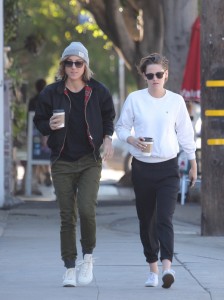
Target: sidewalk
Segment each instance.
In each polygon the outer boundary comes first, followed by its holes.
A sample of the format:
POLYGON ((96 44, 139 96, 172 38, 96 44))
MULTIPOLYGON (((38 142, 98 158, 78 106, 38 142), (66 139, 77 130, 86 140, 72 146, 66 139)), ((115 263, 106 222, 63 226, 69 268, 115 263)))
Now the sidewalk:
MULTIPOLYGON (((173 267, 176 272, 176 280, 173 286, 168 290, 161 288, 161 274, 159 287, 153 288, 145 288, 144 283, 147 277, 148 269, 142 252, 142 248, 139 238, 138 220, 137 220, 132 189, 126 188, 118 188, 114 185, 102 183, 100 187, 99 198, 99 205, 97 209, 97 246, 94 253, 95 260, 94 269, 94 280, 90 285, 73 288, 62 288, 61 286, 64 269, 60 256, 59 241, 59 229, 60 223, 58 209, 53 190, 48 191, 48 197, 40 197, 24 199, 24 203, 7 211, 0 210, 0 225, 3 224, 3 234, 0 238, 0 299, 5 300, 40 300, 68 300, 72 299, 95 300, 146 300, 150 299, 159 300, 163 299, 170 300, 178 299, 185 300, 220 300, 224 299, 224 260, 223 256, 224 242, 224 237, 200 237, 200 205, 187 203, 183 207, 178 203, 174 219, 175 241, 175 254, 173 267)), ((79 233, 77 238, 78 252, 81 253, 79 233)))

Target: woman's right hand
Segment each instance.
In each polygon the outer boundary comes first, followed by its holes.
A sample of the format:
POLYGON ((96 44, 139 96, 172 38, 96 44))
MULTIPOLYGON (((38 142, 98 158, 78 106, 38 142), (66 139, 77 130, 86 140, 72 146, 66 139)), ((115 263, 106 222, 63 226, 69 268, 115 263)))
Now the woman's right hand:
POLYGON ((127 142, 133 146, 141 150, 141 151, 145 149, 146 147, 146 145, 144 143, 144 138, 142 137, 136 138, 132 136, 130 136, 127 138, 127 142))
POLYGON ((57 115, 52 115, 52 116, 49 121, 49 123, 51 130, 57 130, 61 128, 62 127, 58 127, 61 125, 61 117, 57 115))

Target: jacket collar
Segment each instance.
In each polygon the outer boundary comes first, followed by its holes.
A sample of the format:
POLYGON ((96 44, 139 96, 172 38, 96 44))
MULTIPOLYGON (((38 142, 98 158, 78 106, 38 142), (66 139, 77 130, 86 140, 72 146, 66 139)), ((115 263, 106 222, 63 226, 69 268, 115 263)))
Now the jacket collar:
MULTIPOLYGON (((61 80, 57 82, 58 86, 57 84, 57 91, 59 94, 63 94, 65 89, 65 81, 63 80, 61 80)), ((88 86, 92 89, 94 89, 96 86, 97 81, 95 79, 91 78, 86 84, 86 86, 88 86)))

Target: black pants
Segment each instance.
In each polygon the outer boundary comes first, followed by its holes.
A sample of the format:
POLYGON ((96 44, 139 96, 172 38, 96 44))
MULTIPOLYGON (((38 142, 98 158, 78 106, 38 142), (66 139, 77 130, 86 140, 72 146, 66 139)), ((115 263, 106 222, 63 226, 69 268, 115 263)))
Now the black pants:
POLYGON ((172 159, 161 163, 145 163, 133 158, 132 165, 132 178, 136 199, 136 206, 140 227, 140 236, 144 251, 144 254, 148 263, 152 263, 158 261, 158 255, 160 250, 160 260, 169 259, 172 263, 174 247, 174 236, 172 220, 177 200, 177 196, 179 188, 179 175, 177 162, 177 158, 172 159))

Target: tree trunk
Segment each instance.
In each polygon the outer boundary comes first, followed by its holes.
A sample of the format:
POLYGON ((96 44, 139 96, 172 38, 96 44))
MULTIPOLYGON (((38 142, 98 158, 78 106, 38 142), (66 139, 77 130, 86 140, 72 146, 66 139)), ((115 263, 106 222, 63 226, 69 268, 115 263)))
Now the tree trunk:
POLYGON ((224 209, 224 203, 223 199, 224 191, 224 186, 223 182, 224 176, 224 142, 223 138, 224 124, 224 116, 223 112, 224 108, 224 84, 220 87, 213 87, 217 84, 217 80, 224 80, 224 58, 223 53, 224 49, 223 34, 223 26, 220 26, 223 22, 224 9, 223 0, 209 1, 211 0, 202 0, 201 30, 201 72, 202 76, 201 89, 202 94, 201 98, 202 114, 202 222, 201 227, 202 235, 224 235, 224 219, 223 215, 224 209))
POLYGON ((193 0, 162 0, 163 6, 165 28, 164 41, 164 55, 168 58, 170 66, 169 75, 169 79, 167 83, 167 88, 175 92, 179 93, 181 88, 186 60, 189 47, 192 26, 198 15, 198 5, 197 1, 193 0))
POLYGON ((114 47, 119 56, 123 57, 126 65, 134 77, 139 88, 145 87, 145 83, 136 70, 136 66, 142 57, 154 52, 164 53, 170 61, 170 75, 167 87, 174 91, 179 92, 181 86, 185 63, 189 45, 191 29, 192 25, 195 20, 198 13, 196 0, 144 0, 138 1, 128 0, 124 1, 114 0, 93 0, 89 1, 83 0, 79 0, 82 6, 92 13, 98 25, 114 44, 114 47))

